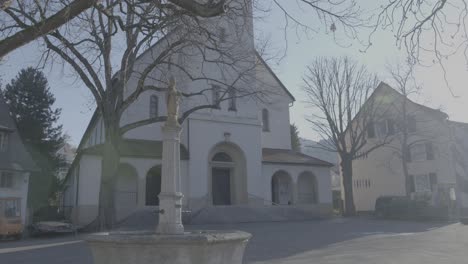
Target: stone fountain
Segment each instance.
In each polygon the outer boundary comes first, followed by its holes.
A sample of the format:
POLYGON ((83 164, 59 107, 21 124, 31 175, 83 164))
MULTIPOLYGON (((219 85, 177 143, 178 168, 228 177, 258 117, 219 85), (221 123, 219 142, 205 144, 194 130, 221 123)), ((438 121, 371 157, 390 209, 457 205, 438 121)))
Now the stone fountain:
POLYGON ((106 232, 89 235, 86 240, 91 249, 95 264, 234 264, 241 264, 245 248, 251 236, 249 233, 238 231, 185 231, 182 222, 182 200, 183 196, 180 190, 180 137, 181 127, 178 121, 178 112, 180 95, 176 88, 175 80, 171 77, 167 98, 167 120, 162 128, 163 136, 162 181, 161 192, 159 196, 160 204, 160 214, 158 228, 154 231, 120 232, 106 232))

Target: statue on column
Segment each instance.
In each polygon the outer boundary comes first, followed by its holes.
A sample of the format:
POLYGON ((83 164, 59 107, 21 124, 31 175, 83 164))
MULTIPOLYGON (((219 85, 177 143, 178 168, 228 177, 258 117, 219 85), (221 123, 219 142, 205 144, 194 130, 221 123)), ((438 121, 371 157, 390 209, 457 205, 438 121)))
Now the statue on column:
POLYGON ((170 77, 168 90, 166 99, 167 107, 167 124, 170 125, 179 125, 178 120, 178 116, 180 97, 180 92, 177 91, 176 84, 174 77, 170 77))

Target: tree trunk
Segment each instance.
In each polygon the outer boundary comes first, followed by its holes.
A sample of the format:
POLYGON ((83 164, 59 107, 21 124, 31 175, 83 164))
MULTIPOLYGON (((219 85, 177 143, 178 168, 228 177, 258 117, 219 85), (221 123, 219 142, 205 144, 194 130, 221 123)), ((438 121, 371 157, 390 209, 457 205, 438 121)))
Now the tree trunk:
POLYGON ((402 169, 404 177, 405 183, 405 192, 407 197, 410 197, 411 192, 410 188, 411 184, 411 180, 409 176, 407 160, 408 160, 408 148, 406 142, 406 140, 403 141, 406 143, 403 143, 401 149, 402 147, 402 169))
POLYGON ((106 129, 106 139, 104 146, 101 167, 101 182, 99 200, 99 210, 98 221, 100 230, 109 230, 113 227, 115 219, 114 194, 114 188, 120 157, 118 148, 119 142, 119 138, 112 134, 112 132, 108 133, 106 129))
POLYGON ((344 204, 344 211, 343 215, 346 216, 352 216, 356 214, 355 206, 354 204, 353 189, 352 160, 350 157, 346 156, 342 157, 341 166, 343 178, 342 181, 343 181, 344 199, 345 199, 344 204))

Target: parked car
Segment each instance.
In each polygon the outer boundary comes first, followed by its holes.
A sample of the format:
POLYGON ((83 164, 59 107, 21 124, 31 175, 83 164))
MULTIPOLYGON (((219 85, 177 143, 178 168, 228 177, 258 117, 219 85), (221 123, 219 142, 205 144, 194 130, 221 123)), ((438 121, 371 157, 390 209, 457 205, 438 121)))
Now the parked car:
POLYGON ((375 205, 375 210, 374 212, 377 217, 384 218, 416 218, 424 214, 425 208, 429 208, 427 202, 423 201, 416 200, 412 200, 405 196, 382 196, 377 198, 375 205))
POLYGON ((50 234, 52 234, 73 233, 77 231, 76 227, 72 224, 64 222, 54 221, 41 221, 43 222, 38 222, 30 225, 28 228, 29 234, 32 236, 36 236, 50 234))

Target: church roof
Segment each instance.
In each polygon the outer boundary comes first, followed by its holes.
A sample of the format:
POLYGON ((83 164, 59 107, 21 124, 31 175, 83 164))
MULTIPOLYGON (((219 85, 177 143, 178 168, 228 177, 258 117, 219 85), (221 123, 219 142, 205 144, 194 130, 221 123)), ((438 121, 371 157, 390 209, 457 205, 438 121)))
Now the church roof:
POLYGON ((255 50, 255 53, 258 60, 264 65, 268 72, 272 75, 279 85, 294 102, 295 100, 295 98, 281 81, 277 76, 258 52, 259 51, 255 50))
MULTIPOLYGON (((147 140, 133 139, 124 139, 120 145, 119 149, 121 157, 130 157, 147 158, 162 159, 162 141, 147 140)), ((80 154, 101 155, 103 150, 103 144, 99 144, 82 150, 80 154)), ((189 160, 189 155, 188 150, 181 143, 180 148, 180 155, 182 160, 189 160)))
POLYGON ((292 150, 287 149, 283 149, 263 148, 262 151, 262 161, 265 163, 277 163, 281 164, 302 165, 306 165, 323 166, 330 167, 334 166, 333 164, 305 154, 292 150))
POLYGON ((37 168, 30 154, 26 149, 23 143, 17 130, 16 125, 14 121, 10 116, 8 107, 2 95, 0 93, 0 131, 5 131, 8 135, 8 140, 9 142, 6 151, 0 151, 0 170, 15 170, 36 171, 37 168))

